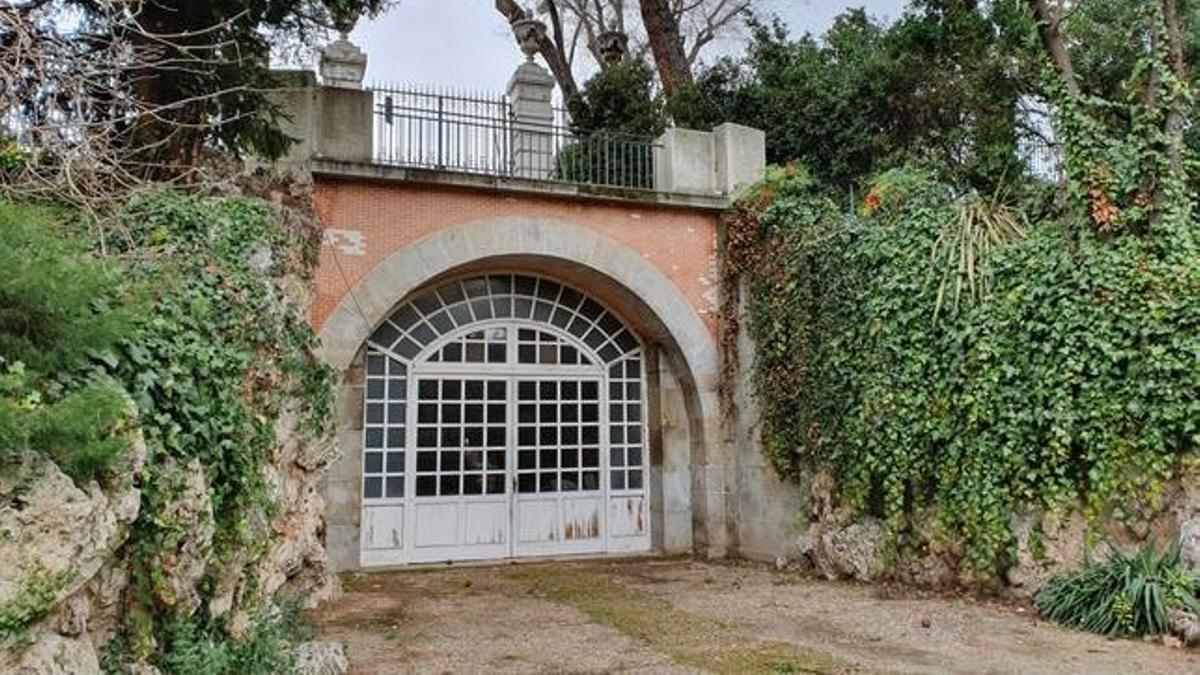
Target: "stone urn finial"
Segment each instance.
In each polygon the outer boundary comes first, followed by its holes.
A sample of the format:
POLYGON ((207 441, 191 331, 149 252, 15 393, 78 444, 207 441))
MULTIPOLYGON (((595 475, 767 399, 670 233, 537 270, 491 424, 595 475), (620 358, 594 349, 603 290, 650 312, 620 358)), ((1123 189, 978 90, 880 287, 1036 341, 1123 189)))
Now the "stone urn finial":
POLYGON ((622 31, 616 30, 608 30, 599 34, 596 38, 596 47, 605 65, 612 65, 625 60, 628 54, 628 35, 622 31))
POLYGON ((341 40, 348 40, 348 36, 355 26, 360 16, 360 10, 338 10, 333 12, 332 20, 335 29, 338 33, 341 40))
POLYGON ((525 17, 512 22, 512 29, 520 47, 529 62, 532 62, 539 49, 541 40, 545 37, 547 30, 545 23, 535 18, 531 12, 526 11, 525 17))
POLYGON ((361 89, 365 74, 367 59, 366 54, 349 40, 349 36, 361 14, 359 9, 334 9, 331 14, 333 26, 338 31, 339 37, 320 51, 319 71, 323 85, 334 87, 361 89))
POLYGON ((320 51, 319 72, 323 85, 335 87, 357 89, 361 89, 366 70, 367 58, 366 54, 343 35, 320 51))

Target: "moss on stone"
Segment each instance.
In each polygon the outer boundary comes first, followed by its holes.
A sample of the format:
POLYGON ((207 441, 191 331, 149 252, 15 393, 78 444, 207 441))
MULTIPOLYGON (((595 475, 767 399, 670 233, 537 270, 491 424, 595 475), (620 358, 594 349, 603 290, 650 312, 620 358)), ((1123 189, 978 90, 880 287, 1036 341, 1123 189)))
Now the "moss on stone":
POLYGON ((29 573, 14 596, 6 602, 0 605, 0 644, 9 645, 21 641, 29 627, 49 615, 55 606, 58 594, 70 581, 72 574, 67 571, 52 573, 38 566, 29 573))

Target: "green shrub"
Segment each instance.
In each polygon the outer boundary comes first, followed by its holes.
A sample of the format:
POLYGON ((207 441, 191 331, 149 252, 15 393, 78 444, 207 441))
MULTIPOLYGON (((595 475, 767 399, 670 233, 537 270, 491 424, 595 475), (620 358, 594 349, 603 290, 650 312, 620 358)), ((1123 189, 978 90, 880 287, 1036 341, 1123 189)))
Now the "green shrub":
POLYGON ((25 451, 36 451, 55 460, 66 473, 79 481, 100 477, 129 443, 117 433, 129 421, 130 411, 119 385, 110 379, 94 377, 96 358, 116 348, 120 340, 133 334, 137 320, 146 311, 144 287, 128 279, 128 267, 119 260, 96 255, 93 238, 68 212, 0 200, 0 464, 10 464, 25 451))
POLYGON ((553 179, 632 189, 652 189, 654 185, 653 139, 649 137, 634 136, 617 132, 600 131, 578 133, 554 158, 553 179))
POLYGON ((118 258, 95 255, 96 239, 69 212, 0 200, 0 354, 9 364, 22 362, 38 375, 57 376, 61 370, 77 366, 91 355, 109 349, 130 332, 134 318, 144 309, 137 301, 136 287, 128 284, 127 268, 118 258))
POLYGON ((1182 566, 1178 545, 1160 555, 1152 544, 1148 544, 1131 556, 1117 551, 1104 563, 1088 561, 1081 570, 1049 580, 1035 595, 1035 604, 1042 615, 1051 620, 1080 629, 1111 636, 1137 636, 1166 634, 1170 629, 1169 618, 1172 610, 1184 607, 1200 614, 1200 602, 1196 599, 1200 590, 1200 578, 1182 566))
MULTIPOLYGON (((221 621, 213 620, 200 612, 188 617, 173 617, 160 623, 157 639, 161 641, 161 656, 155 664, 159 669, 172 675, 238 675, 288 673, 294 668, 294 645, 310 638, 310 632, 298 607, 292 603, 264 607, 252 615, 246 633, 234 639, 221 621)), ((129 654, 138 651, 129 644, 130 633, 124 633, 108 644, 102 659, 102 671, 108 673, 126 672, 129 654)))
POLYGON ((24 150, 14 141, 6 139, 0 134, 0 176, 7 174, 15 174, 25 168, 29 158, 28 153, 24 150))
POLYGON ((207 622, 197 617, 173 621, 166 626, 164 633, 166 643, 159 664, 164 672, 179 675, 240 675, 254 673, 290 673, 294 663, 292 647, 307 636, 298 612, 294 607, 285 606, 262 611, 252 619, 248 633, 239 640, 231 639, 223 626, 216 622, 207 622))
POLYGON ((571 117, 572 129, 583 133, 598 132, 611 132, 653 138, 661 134, 667 126, 663 99, 655 93, 655 77, 652 69, 641 61, 632 60, 608 66, 586 81, 580 93, 566 101, 571 117))
POLYGON ((555 156, 552 177, 561 180, 637 189, 649 189, 654 186, 653 143, 667 126, 663 100, 654 93, 654 72, 644 64, 635 60, 608 66, 584 83, 583 91, 566 102, 571 115, 571 130, 573 137, 555 156))

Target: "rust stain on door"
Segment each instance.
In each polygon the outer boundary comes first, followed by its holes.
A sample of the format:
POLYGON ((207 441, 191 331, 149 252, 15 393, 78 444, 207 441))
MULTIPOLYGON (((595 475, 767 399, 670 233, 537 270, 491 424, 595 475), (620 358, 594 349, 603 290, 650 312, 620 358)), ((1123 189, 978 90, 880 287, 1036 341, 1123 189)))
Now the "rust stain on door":
POLYGON ((594 511, 588 517, 578 520, 570 519, 565 523, 564 532, 564 538, 567 540, 599 538, 600 534, 600 529, 599 516, 598 512, 594 511))
POLYGON ((639 498, 631 498, 625 500, 626 510, 625 516, 626 522, 629 526, 628 530, 621 528, 621 531, 631 531, 639 535, 645 531, 644 505, 644 500, 639 498))

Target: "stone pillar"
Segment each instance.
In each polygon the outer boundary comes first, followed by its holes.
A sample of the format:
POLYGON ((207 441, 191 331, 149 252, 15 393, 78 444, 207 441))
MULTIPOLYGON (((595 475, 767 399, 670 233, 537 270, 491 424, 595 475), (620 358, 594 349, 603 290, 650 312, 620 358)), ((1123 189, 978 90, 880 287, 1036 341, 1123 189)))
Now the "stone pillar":
POLYGON ((366 56, 343 36, 323 50, 320 57, 320 85, 317 75, 310 71, 275 71, 283 86, 269 94, 281 113, 280 126, 282 131, 295 141, 284 156, 275 161, 277 165, 286 170, 300 168, 314 158, 351 162, 370 162, 373 157, 373 92, 361 88, 366 62, 366 56))
MULTIPOLYGON (((291 170, 316 158, 350 162, 371 162, 373 155, 373 95, 371 91, 317 85, 315 75, 308 71, 290 71, 276 74, 284 81, 284 86, 271 92, 270 97, 281 112, 280 129, 294 141, 285 154, 274 162, 281 168, 291 170)), ((259 162, 252 162, 249 166, 257 166, 259 162)))
POLYGON ((741 188, 758 182, 763 178, 766 164, 765 131, 731 123, 726 123, 715 128, 713 132, 715 149, 715 185, 718 190, 732 196, 741 188))
POLYGON ((763 177, 766 161, 764 131, 734 124, 723 124, 711 132, 674 128, 669 129, 658 139, 655 151, 655 188, 659 191, 733 196, 738 188, 758 181, 763 177))
POLYGON ((713 133, 679 128, 669 128, 658 140, 654 149, 655 189, 666 192, 683 192, 713 194, 717 192, 714 182, 714 142, 713 133))
POLYGON ((511 173, 516 177, 532 179, 547 179, 553 176, 555 166, 554 129, 554 114, 552 99, 555 80, 549 72, 534 62, 541 38, 545 36, 547 26, 527 12, 525 17, 513 22, 512 29, 526 60, 515 72, 506 90, 512 106, 512 115, 509 139, 509 158, 511 173))
POLYGON ((364 163, 373 160, 374 99, 372 91, 329 86, 323 86, 318 93, 318 116, 315 130, 314 157, 339 161, 364 163))
POLYGON ((367 61, 366 55, 347 39, 344 31, 340 37, 322 50, 319 61, 322 86, 318 100, 318 122, 315 129, 314 157, 353 162, 369 162, 373 155, 373 93, 362 88, 367 61))
POLYGON ((554 116, 552 97, 555 81, 552 75, 534 62, 528 61, 518 68, 509 83, 507 92, 512 106, 510 141, 510 166, 514 176, 532 179, 546 179, 552 177, 555 159, 553 134, 554 116))

